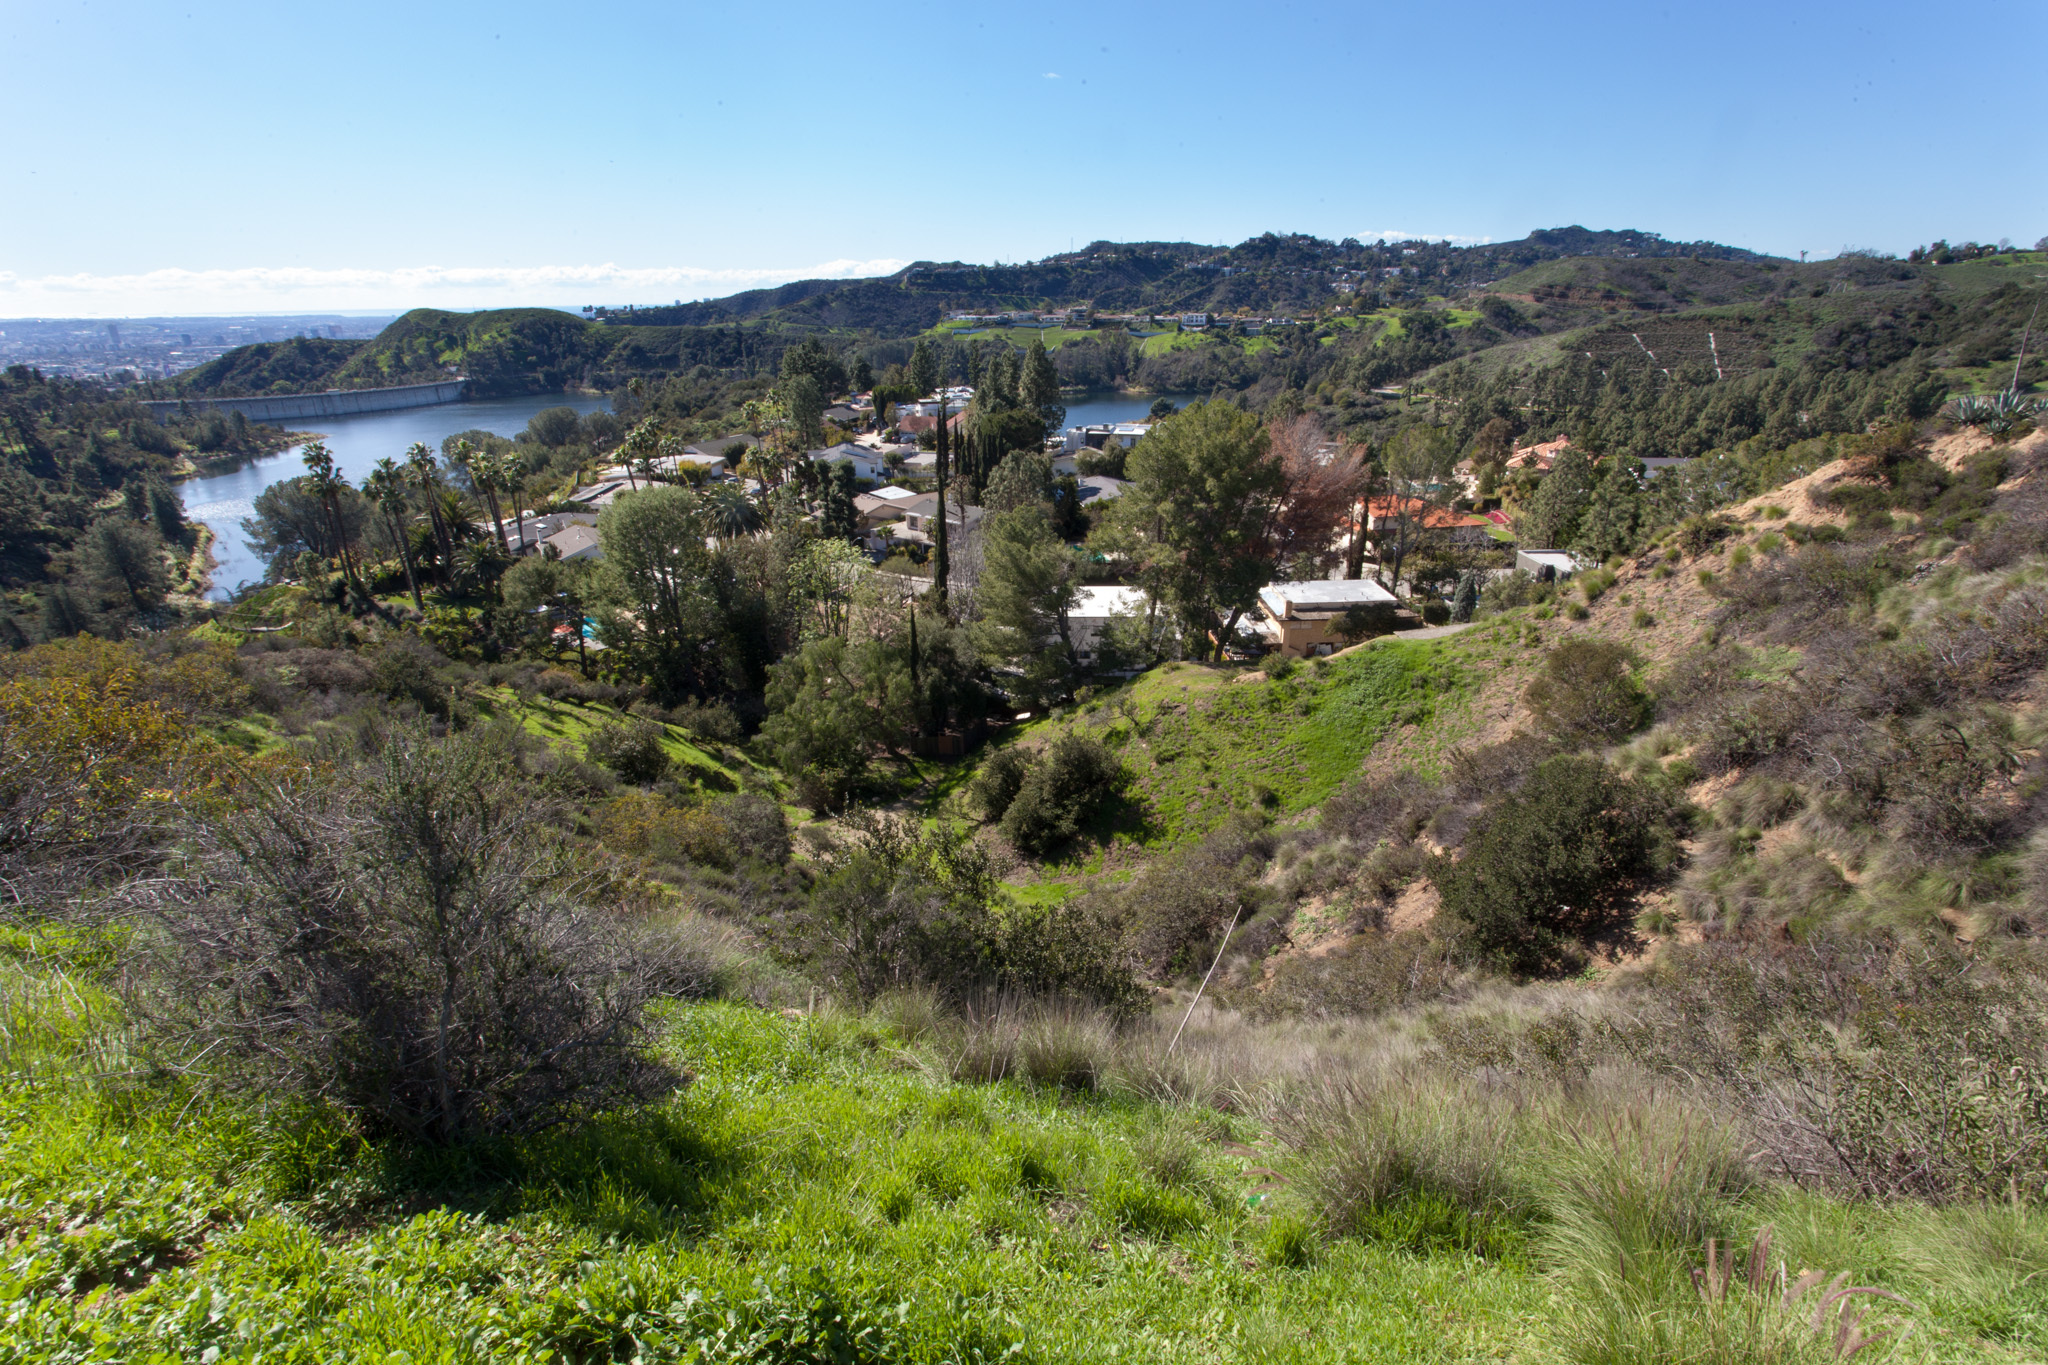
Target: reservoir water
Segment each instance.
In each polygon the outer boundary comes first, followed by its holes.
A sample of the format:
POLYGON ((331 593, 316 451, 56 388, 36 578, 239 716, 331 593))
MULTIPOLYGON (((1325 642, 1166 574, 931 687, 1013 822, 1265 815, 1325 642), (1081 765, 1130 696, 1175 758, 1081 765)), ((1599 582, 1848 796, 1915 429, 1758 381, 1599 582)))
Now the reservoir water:
POLYGON ((1162 396, 1174 403, 1177 408, 1201 399, 1202 395, 1182 394, 1150 394, 1134 395, 1113 394, 1106 396, 1093 396, 1067 404, 1064 426, 1072 426, 1135 421, 1145 418, 1154 402, 1162 396))
MULTIPOLYGON (((402 460, 409 445, 421 441, 438 452, 445 437, 476 428, 509 438, 517 434, 535 414, 549 407, 570 406, 582 414, 607 408, 609 399, 599 396, 556 394, 466 402, 380 413, 306 420, 305 425, 319 433, 333 454, 340 474, 359 485, 381 457, 402 460)), ((305 473, 300 445, 234 468, 185 481, 180 487, 188 516, 207 525, 216 534, 212 598, 225 599, 241 584, 260 581, 264 566, 245 544, 240 522, 252 514, 254 498, 270 484, 305 473)))
MULTIPOLYGON (((606 409, 609 400, 594 396, 555 394, 469 402, 309 421, 333 454, 340 474, 358 485, 383 456, 401 460, 410 444, 421 441, 438 451, 444 438, 459 432, 480 428, 508 438, 522 430, 533 415, 546 408, 567 405, 582 413, 606 409)), ((225 600, 238 587, 261 579, 264 566, 244 541, 240 522, 252 514, 254 497, 271 484, 304 473, 301 446, 296 446, 227 470, 188 480, 180 486, 188 516, 207 525, 216 534, 212 598, 225 600)), ((1089 397, 1067 407, 1066 426, 1138 420, 1146 416, 1158 394, 1089 397)), ((1163 394, 1180 407, 1200 395, 1163 394)))

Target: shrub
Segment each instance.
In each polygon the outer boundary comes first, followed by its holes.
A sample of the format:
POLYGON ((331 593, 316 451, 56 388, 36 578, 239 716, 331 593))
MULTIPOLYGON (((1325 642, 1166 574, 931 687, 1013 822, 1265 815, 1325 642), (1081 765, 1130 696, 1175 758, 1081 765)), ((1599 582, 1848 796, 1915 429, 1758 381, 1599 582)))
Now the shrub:
POLYGON ((394 701, 408 701, 429 712, 446 715, 450 702, 447 688, 436 672, 449 661, 429 645, 415 638, 402 636, 388 643, 379 651, 372 669, 374 684, 381 694, 394 701))
POLYGON ((1373 934, 1320 955, 1292 955, 1275 963, 1265 989, 1240 1001, 1249 1018, 1258 1019, 1303 1015, 1319 1018, 1367 1017, 1407 1006, 1439 999, 1449 993, 1458 974, 1443 944, 1417 929, 1391 935, 1373 934))
POLYGON ((1074 838, 1083 823, 1116 791, 1124 775, 1117 757, 1097 740, 1068 733, 1056 740, 1030 768, 1002 817, 1002 830, 1019 849, 1040 856, 1074 838))
POLYGON ((764 795, 742 792, 712 802, 707 811, 727 829, 733 848, 739 857, 778 866, 788 862, 791 854, 791 842, 788 821, 780 805, 764 795))
POLYGON ((1702 514, 1689 517, 1678 526, 1676 533, 1677 544, 1686 554, 1697 556, 1710 550, 1735 530, 1735 523, 1724 516, 1702 514))
POLYGON ((644 965, 622 925, 577 903, 575 870, 557 834, 556 814, 531 798, 516 763, 474 732, 439 742, 402 730, 363 762, 271 787, 259 808, 229 811, 200 824, 185 893, 159 902, 166 945, 160 989, 144 1004, 177 1052, 204 1053, 222 1077, 340 1103, 373 1132, 444 1143, 541 1128, 591 1107, 651 1097, 674 1081, 643 1052, 644 965))
POLYGON ((1516 973, 1535 974, 1573 966, 1587 940, 1618 929, 1637 890, 1673 861, 1679 816, 1658 787, 1618 776, 1597 759, 1561 755, 1540 764, 1522 790, 1494 801, 1483 812, 1461 858, 1438 857, 1429 872, 1441 896, 1443 915, 1475 954, 1516 973))
POLYGON ((1218 940, 1234 916, 1242 923, 1257 915, 1272 893, 1259 879, 1271 841, 1242 840, 1227 826, 1198 845, 1153 863, 1111 897, 1113 913, 1126 927, 1131 952, 1152 977, 1199 974, 1210 965, 1218 940))
POLYGON ((1545 731, 1566 742, 1614 742, 1647 725, 1652 711, 1650 700, 1633 675, 1634 656, 1626 647, 1603 640, 1576 637, 1556 645, 1547 655, 1541 672, 1526 690, 1524 699, 1545 731))
POLYGON ((1034 908, 1008 904, 984 851, 956 829, 925 830, 905 819, 863 812, 851 820, 856 834, 850 846, 824 857, 825 869, 804 906, 776 926, 782 949, 846 994, 865 1003, 893 991, 926 987, 953 1004, 990 991, 1085 1001, 1121 1015, 1142 1007, 1144 996, 1123 964, 1120 932, 1094 902, 1079 900, 1034 908))
POLYGON ((659 723, 636 717, 622 721, 607 723, 592 729, 585 739, 585 753, 590 760, 609 769, 628 782, 650 784, 669 774, 672 764, 664 743, 666 730, 659 723))
POLYGON ((1550 585, 1539 582, 1525 571, 1517 570, 1490 578, 1481 591, 1480 610, 1487 613, 1531 605, 1546 598, 1552 590, 1550 585))
POLYGON ((737 714, 730 705, 722 701, 703 702, 693 698, 685 701, 671 711, 670 720, 700 739, 720 744, 738 744, 744 737, 744 730, 737 714))
POLYGON ((969 796, 985 821, 1000 821, 1009 809, 1023 783, 1030 766, 1029 756, 1022 748, 1009 746, 994 750, 985 761, 969 787, 969 796))

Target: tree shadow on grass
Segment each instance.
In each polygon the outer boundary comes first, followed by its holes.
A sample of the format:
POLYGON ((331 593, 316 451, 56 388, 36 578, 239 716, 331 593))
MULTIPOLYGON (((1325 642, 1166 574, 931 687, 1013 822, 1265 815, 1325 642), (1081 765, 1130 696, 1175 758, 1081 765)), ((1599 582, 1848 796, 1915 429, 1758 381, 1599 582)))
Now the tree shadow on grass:
POLYGON ((491 1139, 449 1147, 381 1143, 369 1149, 366 1176, 374 1191, 339 1220, 344 1222, 400 1220, 434 1208, 453 1208, 500 1219, 542 1211, 556 1222, 642 1242, 702 1233, 718 1187, 737 1177, 748 1164, 742 1149, 708 1138, 690 1117, 669 1106, 652 1105, 598 1114, 533 1136, 491 1139))

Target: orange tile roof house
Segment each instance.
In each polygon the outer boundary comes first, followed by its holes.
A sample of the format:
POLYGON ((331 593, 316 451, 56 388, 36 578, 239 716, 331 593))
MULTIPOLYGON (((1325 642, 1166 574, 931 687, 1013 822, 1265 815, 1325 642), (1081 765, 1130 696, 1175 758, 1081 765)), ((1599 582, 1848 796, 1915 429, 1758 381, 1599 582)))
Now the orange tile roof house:
POLYGON ((1458 543, 1483 541, 1489 538, 1488 530, 1492 523, 1486 517, 1439 507, 1430 507, 1419 499, 1401 499, 1384 497, 1372 499, 1367 506, 1367 530, 1378 530, 1384 523, 1401 515, 1417 518, 1426 530, 1450 532, 1449 538, 1458 543))
POLYGON ((1506 468, 1512 470, 1532 467, 1546 473, 1551 469, 1557 457, 1570 447, 1570 437, 1561 437, 1551 441, 1517 448, 1509 456, 1506 468))

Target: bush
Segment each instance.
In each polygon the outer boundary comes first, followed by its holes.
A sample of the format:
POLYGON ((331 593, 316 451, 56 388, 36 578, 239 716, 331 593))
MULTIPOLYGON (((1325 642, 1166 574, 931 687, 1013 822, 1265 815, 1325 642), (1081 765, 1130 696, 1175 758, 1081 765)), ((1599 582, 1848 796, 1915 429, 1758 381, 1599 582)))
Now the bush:
POLYGON ((672 765, 664 743, 666 730, 659 723, 636 717, 627 720, 600 725, 591 730, 585 740, 585 753, 590 760, 612 770, 623 780, 644 785, 653 783, 668 775, 672 765))
POLYGON ((1002 831, 1019 849, 1040 856, 1074 838, 1083 824, 1115 793, 1124 776, 1118 758, 1098 740, 1068 733, 1056 740, 1030 768, 1002 817, 1002 831))
POLYGON ((743 792, 712 802, 708 812, 728 830, 733 848, 740 857, 778 866, 788 862, 791 854, 791 842, 788 821, 780 805, 766 796, 743 792))
POLYGON ((969 796, 985 821, 1000 821, 1009 809, 1023 783, 1031 763, 1025 751, 1016 747, 1003 747, 991 753, 969 787, 969 796))
POLYGON ((1461 858, 1438 857, 1429 872, 1441 896, 1442 912, 1457 934, 1476 954, 1516 974, 1535 974, 1573 967, 1587 941, 1621 928, 1637 890, 1672 863, 1680 816, 1658 787, 1620 777, 1596 759, 1558 755, 1537 767, 1522 790, 1496 800, 1483 812, 1461 858))
POLYGON ((1124 1015, 1142 1008, 1145 997, 1124 966, 1119 928, 1096 904, 1081 899, 1041 908, 1009 904, 983 850, 955 829, 923 830, 907 819, 860 812, 850 820, 855 832, 851 845, 830 855, 807 903, 777 927, 782 949, 846 995, 864 1002, 906 989, 927 988, 954 1005, 993 992, 1084 1001, 1124 1015))
POLYGON ((1247 1015, 1255 1020, 1296 1015, 1324 1018, 1370 1017, 1409 1005, 1438 999, 1449 993, 1458 975, 1442 943, 1415 929, 1392 935, 1373 934, 1320 955, 1296 954, 1276 962, 1264 990, 1240 1001, 1247 1015))
POLYGON ((701 702, 690 698, 674 708, 669 717, 671 721, 700 739, 720 744, 738 744, 744 737, 744 730, 738 715, 731 706, 722 701, 701 702))
POLYGON ((556 814, 528 796, 525 777, 508 755, 473 733, 442 741, 402 730, 362 762, 269 787, 260 808, 229 811, 201 825, 184 893, 159 902, 166 944, 160 990, 143 1003, 176 1052, 207 1055, 214 1073, 262 1091, 276 1088, 343 1105, 371 1132, 451 1144, 489 1134, 533 1131, 594 1107, 652 1097, 675 1079, 642 1051, 647 990, 641 960, 623 927, 572 900, 576 869, 556 832, 556 814))
POLYGON ((1524 699, 1544 730, 1564 742, 1615 742, 1635 732, 1650 721, 1651 701, 1633 676, 1634 655, 1626 647, 1602 640, 1575 637, 1559 644, 1547 654, 1541 673, 1526 690, 1524 699))

